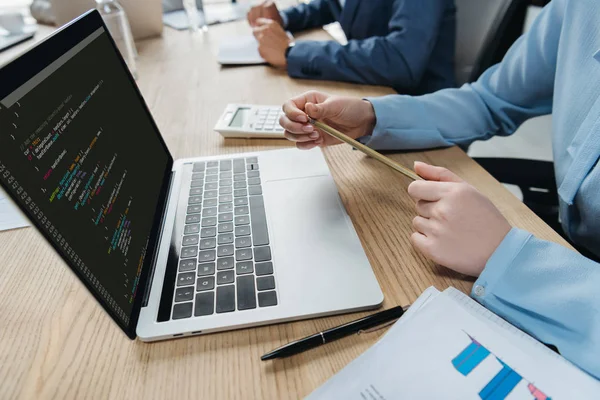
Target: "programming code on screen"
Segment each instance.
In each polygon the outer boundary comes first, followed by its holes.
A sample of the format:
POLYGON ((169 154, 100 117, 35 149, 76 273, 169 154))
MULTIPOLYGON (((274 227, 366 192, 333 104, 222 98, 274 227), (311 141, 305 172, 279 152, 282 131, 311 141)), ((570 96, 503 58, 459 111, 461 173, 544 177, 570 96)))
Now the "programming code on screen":
POLYGON ((0 177, 42 226, 74 266, 124 323, 128 324, 155 214, 163 177, 168 164, 168 157, 146 112, 104 30, 100 29, 26 82, 21 87, 0 101, 0 177))

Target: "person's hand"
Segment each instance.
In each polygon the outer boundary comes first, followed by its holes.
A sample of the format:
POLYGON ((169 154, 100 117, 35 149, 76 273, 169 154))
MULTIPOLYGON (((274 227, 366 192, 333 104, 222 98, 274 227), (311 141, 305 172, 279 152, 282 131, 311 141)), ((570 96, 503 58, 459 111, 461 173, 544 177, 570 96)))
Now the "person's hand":
POLYGON ((425 180, 412 182, 407 191, 416 201, 417 216, 413 220, 414 232, 411 237, 412 244, 425 255, 437 263, 467 275, 480 276, 488 260, 512 227, 492 202, 472 186, 468 184, 447 169, 416 162, 414 171, 425 180))
POLYGON ((336 139, 308 124, 307 115, 316 120, 320 120, 350 137, 355 139, 365 135, 371 134, 375 125, 375 112, 370 102, 361 99, 349 97, 333 96, 317 91, 309 91, 287 101, 283 106, 284 115, 280 119, 280 124, 285 130, 285 137, 289 140, 295 142, 298 148, 307 150, 318 146, 322 147, 342 143, 336 139))
POLYGON ((278 9, 274 1, 263 1, 262 3, 252 7, 249 11, 247 15, 247 19, 249 23, 253 27, 257 25, 257 20, 260 18, 264 18, 269 19, 274 21, 281 26, 283 25, 283 21, 280 14, 278 9))
POLYGON ((253 33, 258 43, 258 50, 261 57, 270 64, 276 67, 283 68, 287 66, 287 61, 285 55, 286 50, 291 42, 290 38, 279 24, 269 19, 259 18, 257 21, 257 26, 253 28, 253 33))

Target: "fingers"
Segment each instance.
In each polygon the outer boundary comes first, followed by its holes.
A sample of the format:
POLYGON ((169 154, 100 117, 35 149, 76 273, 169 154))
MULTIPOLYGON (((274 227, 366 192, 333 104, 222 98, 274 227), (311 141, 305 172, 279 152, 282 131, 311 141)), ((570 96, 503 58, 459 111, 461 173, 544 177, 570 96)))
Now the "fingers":
POLYGON ((322 145, 324 140, 320 139, 316 141, 314 141, 301 143, 297 143, 296 146, 298 149, 303 150, 309 150, 322 145))
POLYGON ((413 219, 412 224, 413 228, 415 231, 420 233, 426 236, 432 236, 433 234, 433 226, 434 222, 426 218, 420 217, 422 216, 417 216, 413 219))
POLYGON ((320 137, 319 133, 315 131, 309 134, 295 134, 286 130, 283 135, 289 140, 293 142, 301 143, 304 142, 314 141, 320 138, 320 137))
POLYGON ((254 21, 256 18, 256 7, 252 7, 248 12, 247 15, 247 20, 251 27, 252 26, 253 26, 254 21))
POLYGON ((258 38, 259 35, 263 35, 268 32, 269 26, 267 25, 261 25, 255 24, 252 30, 253 35, 258 38))
POLYGON ((321 103, 317 104, 310 102, 306 103, 305 109, 307 113, 311 118, 316 119, 320 119, 335 118, 339 115, 340 109, 340 105, 335 103, 330 97, 321 103))
POLYGON ((286 130, 292 133, 296 134, 300 134, 304 133, 304 134, 313 132, 315 130, 313 126, 309 124, 291 121, 287 116, 282 116, 279 120, 279 124, 286 130))
MULTIPOLYGON (((315 91, 309 91, 293 98, 284 103, 282 108, 287 118, 290 122, 307 123, 308 119, 304 110, 307 103, 320 103, 325 101, 329 97, 327 94, 315 91)), ((294 129, 290 126, 292 132, 299 133, 302 129, 294 129)), ((281 125, 287 129, 283 124, 281 125)), ((283 122, 287 121, 279 121, 283 122)))
POLYGON ((272 26, 273 21, 268 19, 263 18, 259 18, 255 20, 252 30, 254 37, 260 42, 265 35, 273 35, 272 26))
POLYGON ((416 203, 416 210, 419 215, 425 218, 431 218, 433 214, 433 209, 436 203, 437 202, 430 201, 418 200, 416 203))
POLYGON ((319 105, 312 103, 308 102, 310 103, 307 103, 305 108, 306 112, 311 118, 316 119, 322 119, 326 117, 326 107, 323 106, 325 105, 319 105))
POLYGON ((258 5, 251 8, 248 13, 247 16, 248 21, 251 26, 256 26, 256 21, 262 14, 262 5, 258 5))
POLYGON ((272 20, 267 18, 260 17, 255 20, 257 27, 262 28, 267 28, 276 23, 272 20))
POLYGON ((311 118, 316 119, 321 119, 323 118, 324 110, 322 106, 321 106, 310 102, 306 104, 305 108, 306 112, 311 118))
POLYGON ((294 132, 298 133, 302 131, 302 126, 308 123, 308 119, 303 109, 303 105, 298 106, 294 101, 294 99, 285 102, 282 108, 284 112, 284 116, 280 117, 280 123, 284 128, 294 132))
POLYGON ((421 200, 433 202, 440 200, 450 189, 452 184, 447 182, 421 181, 414 181, 409 185, 408 190, 409 195, 416 200, 421 200))
POLYGON ((450 182, 463 182, 463 180, 455 174, 445 168, 431 165, 422 162, 416 161, 414 164, 414 169, 417 174, 423 178, 427 180, 433 181, 450 182))
POLYGON ((309 103, 319 104, 325 102, 330 96, 326 93, 315 91, 309 91, 297 96, 292 98, 291 101, 300 109, 304 110, 306 104, 309 103))
POLYGON ((327 100, 329 96, 324 93, 314 91, 310 91, 302 94, 291 99, 284 103, 282 108, 285 114, 279 119, 279 123, 285 130, 284 134, 287 139, 296 143, 299 149, 307 150, 315 147, 324 145, 324 141, 323 134, 317 130, 310 124, 308 124, 308 118, 305 109, 308 103, 315 107, 315 103, 321 103, 327 100))
POLYGON ((414 232, 411 236, 411 241, 414 247, 419 251, 425 255, 425 256, 430 257, 431 239, 419 232, 414 232))

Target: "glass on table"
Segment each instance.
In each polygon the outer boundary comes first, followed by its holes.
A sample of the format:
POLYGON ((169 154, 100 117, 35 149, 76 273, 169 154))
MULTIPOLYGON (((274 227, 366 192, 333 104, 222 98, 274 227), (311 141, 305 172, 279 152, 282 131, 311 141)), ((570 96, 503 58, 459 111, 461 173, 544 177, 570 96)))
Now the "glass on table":
POLYGON ((183 6, 187 16, 189 25, 190 32, 198 32, 201 28, 205 33, 208 29, 204 11, 203 0, 183 0, 183 6))
POLYGON ((107 27, 109 32, 132 74, 137 80, 137 66, 136 64, 137 52, 128 19, 123 7, 119 4, 117 0, 96 0, 96 7, 103 19, 107 27))

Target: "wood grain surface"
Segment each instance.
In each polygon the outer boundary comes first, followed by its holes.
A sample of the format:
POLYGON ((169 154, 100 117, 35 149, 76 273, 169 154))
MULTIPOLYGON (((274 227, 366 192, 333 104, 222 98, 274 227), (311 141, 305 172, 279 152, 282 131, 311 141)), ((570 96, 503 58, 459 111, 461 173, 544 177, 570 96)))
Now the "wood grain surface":
MULTIPOLYGON (((291 358, 272 362, 260 362, 260 355, 290 341, 357 318, 366 314, 353 314, 148 344, 129 340, 98 305, 60 259, 33 228, 0 232, 0 399, 296 399, 308 394, 376 342, 385 331, 350 337, 291 358)), ((163 37, 139 43, 139 86, 175 158, 283 148, 291 145, 283 140, 225 140, 211 129, 228 103, 280 104, 293 95, 314 88, 338 94, 361 96, 392 94, 390 89, 339 83, 292 80, 282 71, 267 67, 222 68, 215 62, 219 40, 227 36, 250 33, 247 24, 240 22, 211 27, 208 33, 196 35, 165 29, 163 37)), ((415 206, 405 190, 410 180, 345 145, 339 145, 324 151, 345 206, 356 228, 385 296, 384 308, 409 304, 427 287, 433 285, 442 290, 451 285, 468 292, 473 281, 433 264, 415 251, 409 241, 415 206)), ((408 166, 416 159, 448 167, 490 197, 512 224, 530 231, 542 238, 565 244, 561 238, 458 148, 391 154, 394 160, 408 166)), ((320 30, 309 37, 327 38, 320 30)), ((19 50, 3 55, 4 60, 19 50)))

